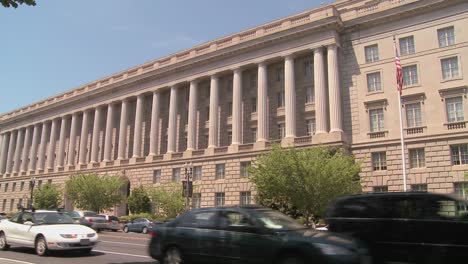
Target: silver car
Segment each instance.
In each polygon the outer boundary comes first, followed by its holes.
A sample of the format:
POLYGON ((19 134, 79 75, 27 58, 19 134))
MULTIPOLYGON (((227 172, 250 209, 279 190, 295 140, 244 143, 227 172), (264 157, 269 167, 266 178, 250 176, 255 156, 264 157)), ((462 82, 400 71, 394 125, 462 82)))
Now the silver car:
POLYGON ((121 229, 120 221, 119 220, 116 216, 104 214, 100 214, 97 216, 102 217, 106 220, 106 230, 110 230, 115 232, 121 229))
POLYGON ((91 211, 74 211, 76 212, 87 221, 91 223, 91 228, 92 228, 98 232, 107 228, 107 223, 105 218, 98 216, 99 215, 95 212, 91 211))

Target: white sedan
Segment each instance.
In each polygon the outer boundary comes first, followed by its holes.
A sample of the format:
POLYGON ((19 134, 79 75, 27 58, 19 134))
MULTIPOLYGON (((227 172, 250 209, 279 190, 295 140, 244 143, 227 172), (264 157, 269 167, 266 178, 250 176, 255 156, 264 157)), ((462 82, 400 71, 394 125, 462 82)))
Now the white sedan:
POLYGON ((0 250, 7 250, 12 245, 24 246, 35 248, 36 253, 40 256, 46 255, 49 250, 79 250, 88 254, 97 243, 98 236, 94 230, 84 225, 75 224, 72 218, 65 214, 55 211, 38 211, 33 212, 24 211, 17 214, 10 219, 5 219, 0 221, 0 250))

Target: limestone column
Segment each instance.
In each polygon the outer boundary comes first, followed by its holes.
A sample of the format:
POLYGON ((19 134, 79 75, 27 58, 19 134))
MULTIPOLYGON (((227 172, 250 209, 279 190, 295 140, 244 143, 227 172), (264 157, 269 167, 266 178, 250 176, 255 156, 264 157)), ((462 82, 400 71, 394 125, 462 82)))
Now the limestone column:
POLYGON ((329 90, 330 112, 330 132, 343 132, 342 127, 342 121, 341 100, 339 78, 338 57, 337 50, 337 46, 333 44, 333 45, 328 46, 328 54, 327 52, 328 60, 328 82, 329 90))
POLYGON ((327 99, 326 101, 327 96, 325 75, 324 62, 323 51, 321 47, 314 49, 314 84, 316 93, 315 97, 316 129, 317 129, 316 134, 327 133, 327 99))
POLYGON ((10 132, 10 141, 8 149, 7 160, 6 169, 6 173, 8 174, 12 172, 14 154, 16 146, 17 136, 18 131, 16 130, 10 132))
POLYGON ((88 137, 89 123, 90 114, 90 110, 86 110, 83 112, 82 125, 80 140, 79 160, 79 165, 86 164, 87 148, 88 137))
POLYGON ((45 165, 45 157, 47 141, 47 132, 49 129, 49 122, 45 121, 44 123, 43 121, 42 128, 41 139, 39 149, 38 158, 38 162, 37 169, 39 170, 43 170, 45 165))
POLYGON ((177 134, 176 130, 177 122, 177 89, 176 85, 171 87, 170 96, 169 116, 168 133, 168 138, 167 153, 171 153, 175 152, 176 142, 176 138, 177 134))
POLYGON ((239 68, 234 70, 233 75, 234 73, 233 80, 233 88, 232 121, 232 140, 231 145, 237 145, 241 143, 241 139, 242 119, 241 120, 242 114, 242 70, 239 68))
POLYGON ((187 150, 194 150, 196 147, 196 123, 197 115, 198 93, 198 80, 194 80, 190 82, 189 100, 188 115, 187 143, 187 150))
POLYGON ((120 160, 125 159, 126 157, 125 152, 126 148, 127 136, 127 132, 128 114, 128 110, 129 102, 127 98, 122 101, 121 108, 120 124, 119 135, 118 158, 120 160))
POLYGON ((151 114, 151 118, 150 139, 150 147, 149 156, 153 156, 157 154, 157 150, 159 130, 159 117, 160 113, 159 109, 160 101, 160 94, 157 92, 153 92, 152 110, 151 114))
POLYGON ((108 106, 107 116, 106 125, 105 141, 104 154, 104 161, 107 162, 111 160, 112 144, 113 130, 114 110, 114 104, 110 103, 108 106))
POLYGON ((20 162, 22 146, 24 138, 24 133, 23 129, 19 129, 18 132, 16 146, 15 154, 14 157, 13 172, 19 172, 20 166, 20 162))
POLYGON ((33 128, 34 127, 30 126, 26 128, 26 132, 24 142, 22 153, 21 173, 22 172, 26 172, 28 163, 27 160, 29 156, 30 145, 31 143, 31 136, 33 128))
POLYGON ((257 133, 257 142, 263 141, 267 141, 268 135, 268 113, 267 90, 267 66, 265 62, 261 62, 258 66, 258 77, 257 100, 257 124, 258 128, 257 133))
POLYGON ((208 148, 214 148, 218 146, 218 121, 219 123, 218 117, 219 95, 218 97, 219 89, 219 78, 216 74, 211 76, 210 91, 210 99, 209 118, 210 116, 209 125, 209 141, 208 148))
POLYGON ((291 54, 285 57, 285 120, 286 138, 292 138, 296 137, 296 94, 295 87, 294 64, 294 58, 291 54))
POLYGON ((34 126, 32 143, 31 146, 30 156, 29 171, 34 171, 36 168, 37 159, 38 153, 37 153, 39 142, 39 134, 40 124, 35 124, 34 126))
POLYGON ((47 167, 48 169, 52 169, 54 168, 55 154, 55 149, 57 137, 57 135, 58 119, 54 119, 52 122, 49 145, 47 157, 47 167))
POLYGON ((7 160, 7 156, 8 146, 10 142, 10 133, 8 132, 2 134, 2 138, 3 138, 2 142, 2 146, 0 156, 0 175, 2 175, 4 174, 7 160))
POLYGON ((101 123, 102 107, 96 107, 95 112, 93 128, 92 140, 91 157, 91 163, 94 163, 99 162, 99 156, 98 158, 99 150, 99 144, 101 123))
POLYGON ((137 96, 136 107, 135 115, 134 134, 133 154, 133 158, 136 158, 141 157, 142 134, 143 109, 144 97, 143 93, 137 96))
POLYGON ((75 164, 75 158, 76 142, 76 138, 78 131, 77 132, 78 120, 78 113, 73 113, 71 121, 70 136, 69 140, 68 159, 68 165, 71 166, 75 164))
POLYGON ((65 145, 66 133, 68 126, 68 116, 63 116, 61 120, 61 125, 59 139, 59 145, 57 157, 57 167, 63 167, 64 163, 65 145))

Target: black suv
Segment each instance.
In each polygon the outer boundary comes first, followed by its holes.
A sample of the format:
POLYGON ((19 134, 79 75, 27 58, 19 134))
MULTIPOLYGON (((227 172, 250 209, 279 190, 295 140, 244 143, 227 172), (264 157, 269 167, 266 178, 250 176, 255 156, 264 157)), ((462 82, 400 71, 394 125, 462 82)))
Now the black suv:
POLYGON ((468 255, 468 203, 454 196, 422 192, 401 192, 399 193, 383 193, 363 194, 344 197, 332 204, 326 215, 326 220, 329 225, 329 230, 354 236, 368 244, 374 259, 378 262, 385 262, 390 261, 416 263, 466 263, 468 255))

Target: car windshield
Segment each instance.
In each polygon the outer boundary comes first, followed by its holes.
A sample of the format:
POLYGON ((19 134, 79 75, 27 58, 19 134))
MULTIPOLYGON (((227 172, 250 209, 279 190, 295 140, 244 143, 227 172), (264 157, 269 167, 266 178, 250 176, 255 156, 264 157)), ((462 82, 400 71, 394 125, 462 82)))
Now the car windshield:
POLYGON ((73 219, 69 216, 68 215, 54 212, 40 212, 34 214, 34 218, 36 223, 39 224, 46 224, 44 225, 53 224, 72 224, 74 223, 73 219))
POLYGON ((263 209, 259 210, 255 210, 255 215, 261 222, 266 228, 270 229, 286 231, 289 230, 293 230, 304 229, 305 227, 297 222, 293 219, 279 212, 271 210, 266 210, 263 209))
POLYGON ((80 217, 79 213, 75 212, 76 211, 72 211, 70 212, 65 212, 65 214, 73 218, 80 218, 80 217))

